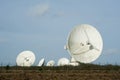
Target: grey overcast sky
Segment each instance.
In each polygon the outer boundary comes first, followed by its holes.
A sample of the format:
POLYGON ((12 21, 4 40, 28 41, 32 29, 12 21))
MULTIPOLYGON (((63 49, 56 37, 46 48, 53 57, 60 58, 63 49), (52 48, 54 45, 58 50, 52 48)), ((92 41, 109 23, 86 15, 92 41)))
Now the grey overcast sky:
POLYGON ((88 24, 92 25, 96 28, 98 29, 102 36, 104 43, 104 47, 101 56, 94 62, 92 63, 109 64, 118 64, 120 65, 120 17, 120 0, 0 0, 0 63, 4 65, 8 64, 13 65, 17 64, 16 63, 16 56, 21 52, 25 50, 30 50, 34 52, 36 56, 36 61, 34 65, 38 64, 39 60, 44 57, 46 61, 53 59, 57 62, 59 58, 63 57, 70 58, 70 56, 67 51, 65 51, 63 47, 66 43, 67 38, 69 31, 71 31, 73 27, 78 25, 81 24, 88 24))

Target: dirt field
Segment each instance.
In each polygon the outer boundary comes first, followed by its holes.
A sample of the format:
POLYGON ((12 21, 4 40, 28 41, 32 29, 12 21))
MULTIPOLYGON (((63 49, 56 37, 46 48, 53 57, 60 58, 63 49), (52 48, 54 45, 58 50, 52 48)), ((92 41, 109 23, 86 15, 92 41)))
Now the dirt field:
POLYGON ((109 65, 105 66, 84 65, 85 66, 72 67, 72 66, 56 67, 14 67, 16 66, 12 67, 7 66, 3 67, 0 68, 0 80, 120 80, 120 66, 113 66, 109 65))

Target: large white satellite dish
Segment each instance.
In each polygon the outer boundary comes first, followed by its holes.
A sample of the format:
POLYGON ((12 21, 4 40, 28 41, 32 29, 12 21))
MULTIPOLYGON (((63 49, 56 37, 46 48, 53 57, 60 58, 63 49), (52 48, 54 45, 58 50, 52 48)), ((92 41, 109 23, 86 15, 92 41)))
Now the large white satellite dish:
POLYGON ((45 59, 43 57, 39 62, 38 66, 43 66, 43 65, 45 61, 45 59))
POLYGON ((46 66, 54 66, 55 62, 54 60, 51 60, 47 62, 46 66))
POLYGON ((33 64, 35 60, 35 56, 33 52, 31 51, 24 51, 22 52, 17 56, 16 61, 17 65, 20 66, 29 66, 33 65, 33 64))
POLYGON ((69 60, 66 58, 62 58, 58 60, 58 66, 62 66, 69 65, 69 60))
POLYGON ((103 43, 102 38, 100 34, 93 26, 87 24, 83 24, 81 25, 80 25, 74 28, 70 33, 68 37, 68 39, 67 43, 66 48, 70 54, 75 60, 80 62, 83 63, 88 63, 92 62, 97 59, 100 55, 102 51, 103 45, 103 43))

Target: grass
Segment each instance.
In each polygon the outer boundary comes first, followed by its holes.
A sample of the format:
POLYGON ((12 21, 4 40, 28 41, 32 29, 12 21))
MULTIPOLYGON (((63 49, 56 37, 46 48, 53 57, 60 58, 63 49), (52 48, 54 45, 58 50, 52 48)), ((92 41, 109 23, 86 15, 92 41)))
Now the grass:
POLYGON ((76 67, 70 66, 63 66, 57 67, 59 66, 51 67, 45 67, 47 66, 39 67, 35 66, 27 67, 9 66, 10 65, 5 66, 1 66, 0 69, 0 80, 120 80, 120 66, 116 65, 103 65, 87 64, 80 64, 80 66, 74 66, 76 67))

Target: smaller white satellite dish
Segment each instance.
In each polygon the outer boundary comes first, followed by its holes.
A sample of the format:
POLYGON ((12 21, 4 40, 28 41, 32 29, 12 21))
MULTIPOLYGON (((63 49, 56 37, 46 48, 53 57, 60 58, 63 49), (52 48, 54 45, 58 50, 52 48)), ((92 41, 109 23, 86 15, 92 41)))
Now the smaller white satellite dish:
POLYGON ((58 60, 58 66, 62 66, 69 65, 69 60, 66 58, 62 58, 58 60))
POLYGON ((43 57, 39 62, 38 66, 43 66, 44 65, 45 59, 43 57))
POLYGON ((76 60, 72 57, 70 61, 70 62, 74 63, 72 62, 76 62, 76 60))
POLYGON ((74 66, 78 66, 79 64, 72 56, 69 64, 69 65, 74 66))
POLYGON ((69 63, 69 65, 74 66, 78 66, 80 64, 76 62, 71 62, 73 63, 69 63))
POLYGON ((49 60, 46 66, 54 66, 55 62, 54 60, 50 60, 50 62, 49 60))
POLYGON ((16 61, 17 65, 20 66, 29 66, 33 65, 33 64, 35 60, 35 56, 33 52, 31 51, 24 51, 22 52, 17 56, 16 61))

